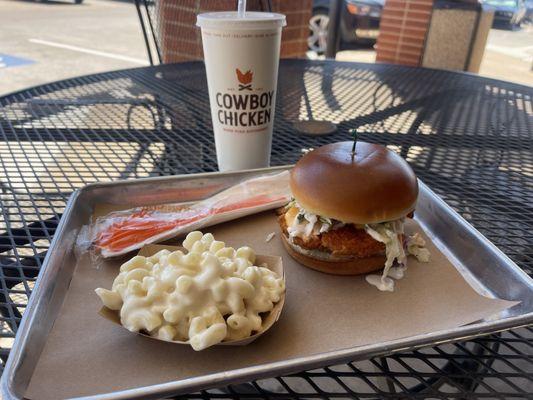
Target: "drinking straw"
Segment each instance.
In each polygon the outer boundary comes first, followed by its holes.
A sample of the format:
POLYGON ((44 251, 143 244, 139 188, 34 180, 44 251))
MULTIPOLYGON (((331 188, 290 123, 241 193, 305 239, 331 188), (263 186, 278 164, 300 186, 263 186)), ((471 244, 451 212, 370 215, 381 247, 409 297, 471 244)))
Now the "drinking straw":
POLYGON ((244 18, 246 9, 246 0, 238 0, 238 15, 240 18, 244 18))

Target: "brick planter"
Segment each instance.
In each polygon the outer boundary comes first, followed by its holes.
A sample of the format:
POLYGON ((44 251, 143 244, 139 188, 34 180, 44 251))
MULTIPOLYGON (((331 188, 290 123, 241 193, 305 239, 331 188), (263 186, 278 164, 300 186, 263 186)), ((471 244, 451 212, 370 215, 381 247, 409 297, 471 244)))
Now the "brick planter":
MULTIPOLYGON (((159 34, 163 63, 168 63, 202 59, 203 57, 200 31, 195 25, 197 13, 213 11, 235 10, 237 2, 233 0, 164 0, 157 4, 156 14, 158 18, 158 24, 155 28, 159 34)), ((272 0, 272 10, 287 15, 287 27, 283 28, 281 48, 281 58, 304 57, 307 49, 307 39, 309 32, 308 23, 312 10, 312 0, 302 0, 298 1, 290 0, 272 0)), ((254 0, 248 0, 248 10, 262 10, 261 4, 266 5, 266 1, 254 0)))
POLYGON ((421 65, 424 45, 428 30, 433 6, 433 0, 387 0, 384 7, 380 23, 380 33, 377 42, 377 50, 376 61, 415 66, 421 65))

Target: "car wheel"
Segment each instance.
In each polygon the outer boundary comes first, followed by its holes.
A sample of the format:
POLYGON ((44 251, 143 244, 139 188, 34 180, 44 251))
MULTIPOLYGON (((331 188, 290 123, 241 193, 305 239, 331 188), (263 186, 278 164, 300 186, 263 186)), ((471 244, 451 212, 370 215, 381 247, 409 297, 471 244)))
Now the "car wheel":
POLYGON ((325 53, 327 45, 327 34, 329 22, 329 15, 327 9, 320 8, 315 10, 314 11, 312 16, 309 21, 310 34, 308 38, 308 46, 309 50, 314 51, 319 54, 325 53))

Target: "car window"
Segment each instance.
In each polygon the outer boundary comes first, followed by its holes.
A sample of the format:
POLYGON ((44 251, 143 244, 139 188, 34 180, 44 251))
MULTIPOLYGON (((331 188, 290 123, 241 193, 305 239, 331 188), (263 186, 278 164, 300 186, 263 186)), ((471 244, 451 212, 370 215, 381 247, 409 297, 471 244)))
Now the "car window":
POLYGON ((493 6, 513 7, 516 7, 517 5, 517 0, 485 0, 484 3, 485 4, 493 6))

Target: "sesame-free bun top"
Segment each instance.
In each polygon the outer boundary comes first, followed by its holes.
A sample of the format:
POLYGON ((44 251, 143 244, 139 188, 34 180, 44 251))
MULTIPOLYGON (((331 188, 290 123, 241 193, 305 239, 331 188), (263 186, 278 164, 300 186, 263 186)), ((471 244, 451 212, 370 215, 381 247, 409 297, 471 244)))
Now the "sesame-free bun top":
POLYGON ((418 184, 414 172, 405 160, 395 153, 383 146, 364 142, 357 142, 355 153, 352 157, 353 142, 339 142, 320 147, 304 155, 297 163, 291 172, 290 185, 294 199, 306 210, 318 215, 338 220, 345 223, 363 224, 376 223, 395 220, 405 216, 414 210, 418 194, 418 184))

